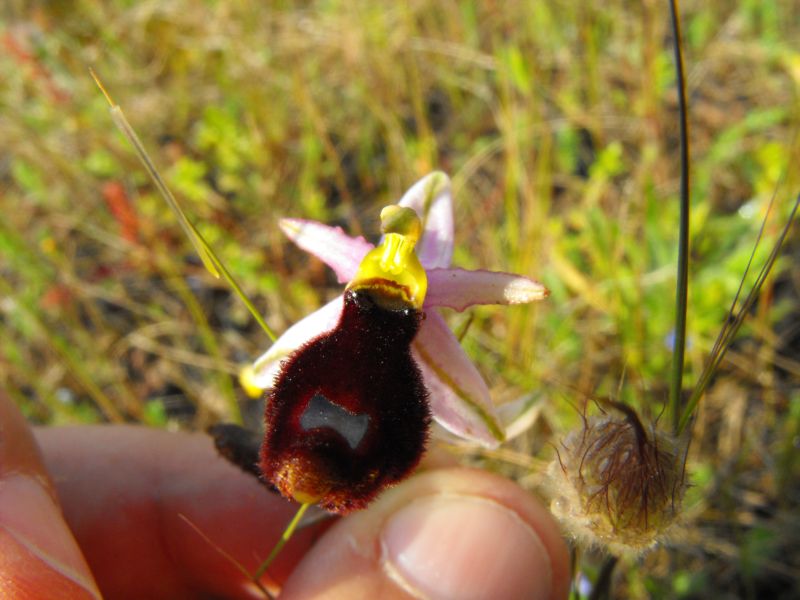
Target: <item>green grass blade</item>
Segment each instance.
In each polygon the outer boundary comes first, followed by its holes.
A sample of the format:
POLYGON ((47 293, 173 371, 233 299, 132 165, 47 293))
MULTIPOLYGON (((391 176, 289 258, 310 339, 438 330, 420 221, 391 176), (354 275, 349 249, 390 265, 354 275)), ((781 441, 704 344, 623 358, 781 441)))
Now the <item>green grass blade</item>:
POLYGON ((195 249, 207 270, 216 278, 220 278, 220 273, 216 267, 213 252, 200 233, 188 219, 160 175, 139 138, 127 120, 119 105, 112 105, 110 112, 116 125, 135 148, 137 154, 145 168, 169 206, 178 219, 179 223, 195 249))
POLYGON ((119 105, 114 102, 94 72, 90 70, 91 75, 109 103, 111 115, 115 124, 134 147, 137 155, 161 194, 170 208, 177 217, 180 224, 207 270, 215 277, 224 279, 245 305, 261 327, 274 342, 277 338, 276 334, 266 323, 263 318, 210 246, 202 235, 185 215, 174 196, 167 186, 154 164, 140 139, 128 121, 119 105))

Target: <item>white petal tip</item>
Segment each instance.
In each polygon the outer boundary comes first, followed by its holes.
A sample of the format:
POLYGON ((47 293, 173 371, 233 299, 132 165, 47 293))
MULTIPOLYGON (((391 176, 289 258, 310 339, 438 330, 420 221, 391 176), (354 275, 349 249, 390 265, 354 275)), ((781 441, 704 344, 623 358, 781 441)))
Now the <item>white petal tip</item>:
POLYGON ((285 235, 291 239, 294 239, 300 232, 303 224, 303 220, 294 218, 281 218, 279 221, 279 226, 285 235))
POLYGON ((507 284, 504 290, 504 298, 508 304, 523 304, 541 300, 549 296, 549 290, 539 283, 530 279, 523 277, 519 277, 507 284))

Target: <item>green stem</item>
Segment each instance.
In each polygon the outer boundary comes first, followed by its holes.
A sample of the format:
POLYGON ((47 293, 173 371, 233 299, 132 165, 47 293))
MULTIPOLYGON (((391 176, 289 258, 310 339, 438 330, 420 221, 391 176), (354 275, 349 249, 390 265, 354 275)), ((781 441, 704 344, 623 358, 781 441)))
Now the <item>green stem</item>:
POLYGON ((680 159, 681 164, 680 201, 680 215, 676 293, 676 316, 670 391, 670 409, 673 431, 677 433, 679 427, 686 335, 688 284, 689 247, 690 187, 689 166, 690 156, 688 132, 688 115, 683 57, 681 47, 681 36, 677 0, 671 0, 670 8, 674 47, 674 57, 676 65, 680 122, 680 159))
POLYGON ((254 573, 252 577, 254 581, 258 581, 266 572, 269 567, 292 536, 299 523, 306 511, 312 504, 305 503, 301 505, 293 518, 287 526, 280 538, 273 548, 268 556, 262 563, 254 573))

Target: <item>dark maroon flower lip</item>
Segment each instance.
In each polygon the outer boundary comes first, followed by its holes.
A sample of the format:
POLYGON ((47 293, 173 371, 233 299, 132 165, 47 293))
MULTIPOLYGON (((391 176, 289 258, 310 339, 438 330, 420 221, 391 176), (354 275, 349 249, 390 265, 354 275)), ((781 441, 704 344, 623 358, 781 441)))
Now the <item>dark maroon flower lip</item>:
POLYGON ((378 302, 374 290, 347 290, 340 320, 334 329, 313 339, 294 352, 286 362, 267 397, 265 438, 261 448, 260 465, 263 476, 277 487, 283 495, 303 503, 317 503, 324 509, 342 514, 362 508, 384 489, 407 476, 417 465, 425 449, 431 418, 427 394, 420 371, 411 355, 410 345, 422 322, 422 311, 408 307, 387 309, 378 302))

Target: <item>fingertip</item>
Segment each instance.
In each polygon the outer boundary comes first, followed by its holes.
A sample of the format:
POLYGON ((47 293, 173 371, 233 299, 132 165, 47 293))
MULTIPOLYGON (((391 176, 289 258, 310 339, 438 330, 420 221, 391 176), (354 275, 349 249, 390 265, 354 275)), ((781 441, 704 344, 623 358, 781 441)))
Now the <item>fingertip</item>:
POLYGON ((305 598, 320 595, 331 599, 361 597, 401 598, 565 598, 568 590, 568 553, 557 526, 543 506, 530 494, 508 480, 482 471, 461 468, 432 471, 418 475, 389 491, 368 509, 342 520, 324 536, 300 564, 286 585, 282 598, 305 598))
POLYGON ((525 598, 533 600, 545 600, 551 597, 553 575, 550 557, 536 530, 517 513, 492 499, 462 494, 437 494, 416 499, 391 516, 381 532, 383 570, 405 590, 418 597, 439 599, 456 598, 479 598, 489 589, 494 598, 525 598))

